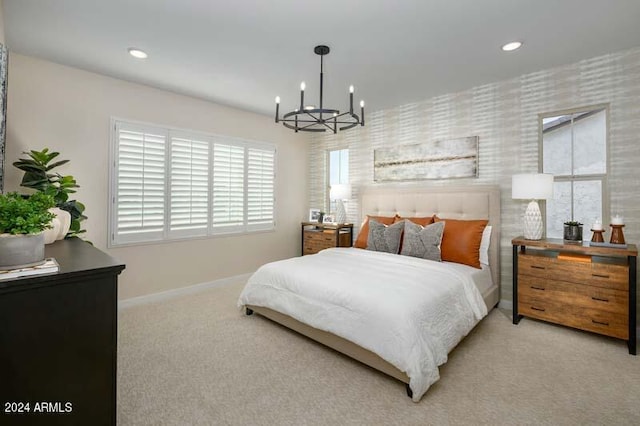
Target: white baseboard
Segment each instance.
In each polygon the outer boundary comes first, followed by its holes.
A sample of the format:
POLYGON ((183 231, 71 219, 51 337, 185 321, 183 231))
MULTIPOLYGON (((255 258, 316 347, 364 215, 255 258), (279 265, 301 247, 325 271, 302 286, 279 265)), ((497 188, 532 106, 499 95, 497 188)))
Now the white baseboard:
POLYGON ((118 309, 120 310, 153 302, 161 301, 173 298, 182 295, 192 294, 200 292, 210 288, 219 287, 234 284, 242 281, 246 281, 252 274, 248 272, 247 274, 243 274, 207 282, 197 284, 176 289, 130 298, 122 300, 118 302, 118 309))
POLYGON ((503 299, 501 299, 497 307, 501 309, 512 310, 513 306, 513 305, 512 301, 503 299))

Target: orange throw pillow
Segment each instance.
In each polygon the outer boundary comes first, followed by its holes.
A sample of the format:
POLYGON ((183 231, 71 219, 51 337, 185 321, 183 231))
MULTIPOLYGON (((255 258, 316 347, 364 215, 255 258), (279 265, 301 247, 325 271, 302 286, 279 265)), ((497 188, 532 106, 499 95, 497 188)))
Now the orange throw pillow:
POLYGON ((368 243, 369 223, 369 219, 373 217, 377 221, 385 225, 390 225, 394 223, 395 217, 371 216, 367 215, 367 216, 361 226, 360 231, 356 240, 353 247, 359 248, 366 249, 368 243))
POLYGON ((471 220, 441 219, 434 215, 434 222, 444 221, 445 223, 441 246, 442 260, 464 264, 480 269, 479 254, 483 231, 489 220, 471 220))
POLYGON ((406 217, 396 216, 394 223, 401 221, 406 219, 414 223, 424 227, 433 223, 434 223, 434 218, 433 216, 423 217, 406 217))

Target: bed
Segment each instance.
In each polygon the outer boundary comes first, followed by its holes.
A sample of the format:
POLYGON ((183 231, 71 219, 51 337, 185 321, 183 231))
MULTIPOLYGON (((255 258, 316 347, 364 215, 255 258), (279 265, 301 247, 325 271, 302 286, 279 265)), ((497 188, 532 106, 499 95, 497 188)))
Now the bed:
POLYGON ((435 216, 451 220, 489 220, 491 238, 486 253, 487 264, 477 268, 450 262, 436 262, 400 255, 353 248, 331 248, 311 256, 289 259, 264 265, 249 280, 238 301, 248 315, 255 312, 393 377, 406 384, 407 393, 416 403, 439 377, 438 366, 446 362, 447 355, 459 342, 499 301, 500 191, 495 186, 444 186, 424 188, 365 188, 360 199, 361 217, 373 216, 413 218, 435 216), (428 285, 418 282, 425 277, 430 277, 428 285))

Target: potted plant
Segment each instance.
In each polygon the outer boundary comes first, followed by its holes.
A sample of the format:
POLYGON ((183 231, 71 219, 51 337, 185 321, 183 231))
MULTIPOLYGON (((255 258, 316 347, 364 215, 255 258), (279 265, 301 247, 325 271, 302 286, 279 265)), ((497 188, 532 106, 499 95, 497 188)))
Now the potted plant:
POLYGON ((569 243, 573 243, 582 242, 582 228, 583 224, 579 222, 575 221, 568 221, 564 223, 564 240, 569 243))
POLYGON ((51 161, 59 156, 59 152, 49 152, 49 148, 45 148, 41 151, 30 150, 30 152, 22 152, 30 158, 22 158, 12 164, 25 173, 21 182, 21 186, 39 191, 52 196, 56 207, 69 213, 70 215, 70 221, 66 237, 76 237, 80 234, 86 232, 81 227, 81 222, 87 217, 83 214, 85 207, 82 203, 74 199, 70 200, 69 195, 75 193, 75 188, 79 187, 74 177, 69 175, 65 176, 51 170, 70 162, 67 160, 51 161))
POLYGON ((54 206, 54 200, 50 195, 43 193, 36 193, 30 196, 22 196, 15 192, 6 194, 0 194, 0 268, 5 269, 36 265, 44 261, 44 236, 43 231, 51 227, 51 221, 56 216, 47 210, 54 206))

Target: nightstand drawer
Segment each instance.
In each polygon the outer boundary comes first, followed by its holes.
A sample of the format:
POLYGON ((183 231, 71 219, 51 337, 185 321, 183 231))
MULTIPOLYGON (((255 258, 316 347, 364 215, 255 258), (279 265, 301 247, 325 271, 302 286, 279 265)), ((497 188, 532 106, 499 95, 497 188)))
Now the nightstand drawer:
POLYGON ((311 241, 324 242, 335 243, 336 239, 336 235, 335 232, 310 231, 305 231, 304 234, 305 241, 311 241))
POLYGON ((600 287, 532 277, 523 275, 518 282, 518 294, 526 298, 534 298, 537 300, 551 300, 567 306, 576 306, 624 315, 628 315, 628 307, 629 293, 624 291, 600 287))

